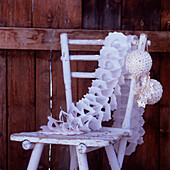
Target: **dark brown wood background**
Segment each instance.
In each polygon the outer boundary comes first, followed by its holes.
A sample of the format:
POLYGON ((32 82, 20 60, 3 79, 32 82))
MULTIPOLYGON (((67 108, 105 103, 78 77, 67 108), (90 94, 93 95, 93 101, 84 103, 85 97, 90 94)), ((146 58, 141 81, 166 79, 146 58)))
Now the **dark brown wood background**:
MULTIPOLYGON (((98 30, 106 29, 119 30, 126 30, 169 31, 170 27, 170 0, 47 0, 0 0, 0 27, 55 28, 89 29, 98 30)), ((10 141, 9 136, 15 132, 38 130, 40 126, 47 123, 47 117, 50 113, 49 104, 49 63, 50 51, 14 50, 0 50, 0 169, 19 170, 26 169, 31 152, 23 150, 20 143, 10 141)), ((153 63, 151 74, 152 77, 158 80, 162 83, 164 91, 161 101, 153 106, 147 106, 144 116, 146 133, 144 137, 144 144, 137 147, 137 151, 130 156, 125 158, 122 170, 158 170, 156 169, 166 170, 170 170, 170 89, 170 53, 152 53, 153 63)), ((60 108, 65 109, 65 105, 64 88, 62 78, 62 70, 59 51, 52 51, 52 57, 53 91, 53 115, 57 118, 60 108)), ((40 163, 39 169, 48 169, 49 165, 54 170, 69 170, 69 150, 67 146, 52 146, 52 158, 50 164, 48 160, 48 146, 45 147, 40 163)), ((103 149, 88 154, 89 166, 91 170, 108 170, 110 169, 106 155, 103 149)), ((80 80, 73 80, 73 96, 74 101, 81 98, 87 91, 87 87, 90 86, 90 81, 80 80)), ((73 61, 72 66, 73 71, 94 71, 97 66, 97 62, 81 62, 79 65, 73 61)), ((78 53, 84 54, 84 51, 78 53)))

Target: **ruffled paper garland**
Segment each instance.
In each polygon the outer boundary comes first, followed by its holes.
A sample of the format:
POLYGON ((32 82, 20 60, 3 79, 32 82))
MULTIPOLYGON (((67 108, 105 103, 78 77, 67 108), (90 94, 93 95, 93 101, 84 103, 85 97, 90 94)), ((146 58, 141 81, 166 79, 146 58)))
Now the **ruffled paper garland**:
MULTIPOLYGON (((128 144, 125 153, 126 155, 130 155, 131 153, 135 151, 137 145, 143 143, 143 136, 145 132, 143 128, 144 120, 143 118, 144 108, 138 107, 138 104, 136 103, 136 99, 134 99, 132 112, 131 119, 130 128, 133 132, 133 134, 132 136, 127 138, 128 144)), ((124 118, 126 110, 128 99, 130 88, 130 80, 125 80, 125 84, 121 85, 121 96, 116 96, 117 98, 118 109, 115 111, 113 115, 114 121, 113 127, 120 128, 122 127, 122 125, 124 118)), ((118 151, 119 142, 114 145, 115 150, 118 151)))
MULTIPOLYGON (((43 131, 48 132, 54 132, 58 133, 62 132, 77 133, 81 133, 81 131, 85 131, 98 130, 102 127, 102 121, 107 121, 111 119, 111 111, 115 111, 113 117, 115 121, 113 127, 121 127, 123 121, 127 103, 129 92, 129 81, 124 81, 124 76, 127 72, 125 66, 125 61, 127 54, 138 47, 136 45, 132 46, 132 42, 138 37, 130 35, 126 36, 121 33, 113 32, 115 33, 109 33, 109 35, 105 38, 104 45, 100 51, 100 56, 98 64, 98 68, 96 69, 95 74, 97 79, 92 81, 92 85, 89 89, 88 93, 80 100, 76 104, 72 104, 68 113, 61 110, 59 120, 54 119, 49 116, 48 118, 49 120, 47 126, 42 126, 43 131)), ((144 109, 138 107, 134 100, 134 106, 132 112, 131 128, 134 132, 132 137, 128 138, 129 145, 128 145, 126 150, 126 154, 131 154, 135 149, 137 144, 142 144, 143 140, 144 131, 142 127, 144 123, 142 116, 144 111, 144 109)), ((114 148, 117 150, 117 143, 114 148)))
MULTIPOLYGON (((103 48, 100 51, 100 57, 98 63, 98 69, 96 69, 95 74, 97 79, 92 81, 92 85, 89 89, 89 92, 80 100, 76 104, 72 104, 68 113, 61 110, 60 115, 60 124, 57 120, 49 118, 48 129, 53 131, 57 131, 62 129, 64 131, 68 129, 79 131, 84 131, 99 130, 102 126, 102 121, 107 121, 111 119, 111 111, 117 109, 117 103, 115 95, 121 95, 120 88, 120 84, 124 84, 124 77, 122 73, 125 72, 125 67, 124 65, 126 57, 129 51, 131 51, 131 47, 132 41, 137 37, 132 35, 126 36, 121 33, 114 32, 109 34, 105 39, 103 48), (63 120, 66 119, 66 121, 63 120)), ((40 127, 45 131, 48 128, 45 126, 40 127)))

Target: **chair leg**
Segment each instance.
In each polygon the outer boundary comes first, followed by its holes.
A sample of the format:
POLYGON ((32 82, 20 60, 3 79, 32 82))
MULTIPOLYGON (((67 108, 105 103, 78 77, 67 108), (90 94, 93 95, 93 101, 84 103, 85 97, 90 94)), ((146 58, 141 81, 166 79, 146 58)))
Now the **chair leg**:
POLYGON ((105 147, 105 148, 109 162, 110 165, 112 170, 120 170, 120 165, 119 167, 117 156, 116 155, 112 144, 109 145, 105 147))
POLYGON ((70 170, 78 170, 78 160, 76 150, 76 146, 70 146, 70 170))
POLYGON ((118 153, 118 161, 120 165, 121 168, 122 166, 124 157, 127 143, 127 138, 125 137, 123 137, 119 144, 118 153))
POLYGON ((30 160, 28 165, 27 170, 37 170, 37 169, 40 159, 43 149, 44 145, 43 143, 39 143, 35 144, 35 145, 32 152, 30 160))
POLYGON ((80 146, 76 146, 77 157, 78 157, 79 170, 89 170, 88 165, 87 157, 86 153, 80 153, 79 148, 78 147, 80 146))

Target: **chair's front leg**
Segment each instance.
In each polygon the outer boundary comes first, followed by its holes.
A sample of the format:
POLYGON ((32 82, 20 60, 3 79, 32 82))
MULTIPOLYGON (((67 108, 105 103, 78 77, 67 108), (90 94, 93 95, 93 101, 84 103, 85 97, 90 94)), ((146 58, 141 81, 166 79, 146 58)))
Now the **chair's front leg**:
POLYGON ((30 160, 28 165, 27 170, 37 170, 38 165, 40 160, 44 145, 43 143, 39 143, 35 144, 35 145, 32 152, 30 160))
POLYGON ((86 147, 84 144, 79 144, 81 145, 76 146, 77 156, 78 158, 79 170, 89 170, 88 165, 87 157, 86 152, 85 152, 87 148, 86 147))
POLYGON ((120 170, 120 168, 117 157, 115 153, 115 151, 112 144, 109 145, 105 147, 105 148, 109 162, 110 165, 112 170, 120 170))

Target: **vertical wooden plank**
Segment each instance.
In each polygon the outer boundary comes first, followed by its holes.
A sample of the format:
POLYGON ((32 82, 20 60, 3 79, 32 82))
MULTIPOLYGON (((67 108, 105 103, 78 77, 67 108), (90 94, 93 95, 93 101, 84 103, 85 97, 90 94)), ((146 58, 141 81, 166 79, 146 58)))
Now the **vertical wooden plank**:
MULTIPOLYGON (((0 26, 29 26, 31 23, 31 0, 21 1, 17 0, 13 0, 9 1, 10 0, 3 0, 5 1, 0 1, 0 26)), ((6 162, 7 150, 6 149, 7 142, 8 144, 8 148, 9 168, 10 168, 11 164, 14 169, 18 167, 17 166, 13 166, 13 161, 14 161, 18 158, 18 163, 21 159, 18 157, 27 156, 25 155, 21 156, 21 152, 19 153, 15 151, 18 150, 18 144, 16 144, 9 142, 9 135, 14 132, 19 131, 24 129, 20 127, 18 127, 13 123, 10 121, 17 122, 19 123, 17 124, 21 124, 21 121, 17 120, 17 115, 14 114, 17 112, 17 102, 16 100, 16 105, 13 109, 14 115, 12 116, 10 110, 11 112, 11 105, 9 105, 13 103, 8 104, 9 109, 8 110, 8 120, 5 119, 5 113, 4 106, 6 99, 4 99, 5 90, 4 88, 4 92, 3 92, 1 97, 2 97, 4 103, 2 103, 3 110, 2 111, 2 115, 1 115, 3 119, 2 125, 3 130, 7 129, 6 130, 6 134, 4 134, 5 130, 2 134, 3 136, 2 141, 4 142, 2 143, 4 146, 2 150, 2 156, 0 156, 3 161, 2 169, 7 169, 8 167, 5 166, 6 162), (11 157, 16 157, 16 159, 15 160, 11 157), (6 135, 8 136, 6 141, 6 135), (8 126, 9 123, 9 128, 8 126)), ((5 74, 0 78, 5 80, 5 74)), ((3 74, 3 70, 6 68, 5 64, 1 74, 3 74)), ((15 96, 10 95, 9 94, 8 98, 13 97, 15 96)), ((1 65, 3 65, 5 60, 3 62, 3 59, 1 65)), ((6 84, 4 80, 3 85, 7 85, 6 84)), ((21 119, 23 116, 23 114, 21 114, 21 119)), ((17 82, 17 77, 15 77, 15 78, 17 82)), ((3 90, 4 86, 1 86, 2 88, 3 90)), ((21 98, 24 97, 21 94, 21 98)), ((29 98, 27 94, 28 100, 29 102, 29 98)), ((10 69, 8 69, 9 71, 10 73, 10 69)), ((19 79, 18 77, 18 81, 19 83, 19 79)), ((9 78, 8 81, 10 81, 9 78)), ((7 90, 10 91, 10 89, 7 90)))
MULTIPOLYGON (((170 82, 169 78, 170 74, 170 53, 165 53, 167 54, 161 54, 161 63, 160 74, 160 78, 163 88, 163 96, 160 102, 160 107, 161 105, 160 112, 160 169, 162 170, 166 169, 170 169, 170 164, 169 160, 170 156, 170 144, 169 146, 170 138, 170 117, 169 113, 170 109, 170 100, 169 102, 170 97, 169 90, 170 82)), ((161 30, 165 30, 169 31, 170 29, 170 1, 168 0, 162 0, 161 9, 162 7, 161 14, 161 30)))
MULTIPOLYGON (((122 169, 159 169, 159 124, 160 110, 160 106, 158 102, 157 104, 156 104, 152 106, 147 105, 144 115, 144 119, 145 121, 144 128, 146 132, 144 138, 144 144, 137 146, 137 150, 131 156, 125 157, 124 163, 122 169)), ((123 0, 122 7, 122 29, 141 30, 159 30, 160 28, 160 20, 161 2, 160 0, 156 1, 152 0, 145 0, 147 1, 137 0, 138 1, 133 0, 127 1, 129 0, 123 0)), ((151 78, 156 78, 159 82, 160 76, 160 58, 159 54, 152 54, 153 64, 151 71, 151 78)))
POLYGON ((99 18, 98 13, 99 3, 96 3, 100 1, 98 0, 83 0, 83 4, 82 8, 83 6, 82 13, 83 11, 82 15, 83 19, 82 17, 82 28, 87 29, 98 29, 98 24, 99 18))
MULTIPOLYGON (((24 151, 21 146, 21 143, 11 142, 9 139, 9 137, 12 133, 17 132, 27 131, 34 130, 35 124, 34 119, 35 121, 35 105, 34 107, 35 99, 35 84, 34 77, 35 79, 34 70, 34 53, 29 51, 17 51, 13 50, 7 52, 7 102, 8 111, 7 109, 8 117, 8 122, 7 126, 8 130, 8 169, 26 169, 27 164, 29 159, 30 152, 24 151)), ((3 17, 0 23, 4 26, 9 26, 14 27, 18 26, 27 27, 31 26, 31 10, 32 0, 6 0, 1 2, 1 6, 2 12, 1 14, 3 17)))
MULTIPOLYGON (((50 114, 50 52, 48 51, 36 51, 36 130, 40 130, 40 126, 47 124, 47 116, 51 115, 50 114)), ((46 145, 43 150, 41 160, 40 158, 39 168, 48 169, 49 165, 49 147, 50 146, 46 145)))
POLYGON ((62 63, 60 59, 61 55, 61 52, 57 51, 58 52, 54 51, 52 53, 52 77, 53 85, 52 83, 53 89, 53 107, 52 109, 53 113, 53 117, 57 119, 59 119, 59 113, 61 109, 65 111, 66 111, 66 103, 65 90, 63 76, 63 72, 62 63))
POLYGON ((4 26, 19 27, 30 27, 31 25, 31 12, 32 0, 24 0, 26 1, 18 0, 2 0, 4 1, 0 1, 0 26, 4 26))
POLYGON ((170 113, 169 115, 170 109, 170 94, 169 92, 170 82, 169 78, 170 74, 170 55, 169 53, 167 54, 162 54, 161 57, 161 71, 160 73, 161 81, 163 88, 163 96, 160 102, 161 109, 160 110, 160 169, 162 170, 166 169, 170 169, 170 164, 169 160, 170 156, 170 144, 169 146, 170 138, 170 113))
POLYGON ((7 9, 8 3, 7 5, 7 0, 2 0, 4 1, 0 1, 0 12, 1 10, 0 15, 0 26, 2 27, 7 25, 7 17, 8 19, 7 15, 8 11, 7 12, 8 7, 7 9))
POLYGON ((47 121, 47 116, 50 115, 50 94, 49 96, 50 88, 50 52, 48 51, 36 51, 36 129, 38 130, 40 126, 46 123, 47 121))
MULTIPOLYGON (((41 125, 43 125, 47 124, 47 118, 50 114, 50 51, 36 51, 36 126, 37 130, 41 125)), ((56 4, 53 0, 49 1, 41 0, 43 1, 37 0, 33 2, 33 19, 32 26, 35 27, 54 27, 57 22, 58 18, 55 18, 54 15, 53 10, 58 7, 57 2, 56 4)), ((40 168, 47 169, 49 166, 49 145, 45 145, 42 154, 39 165, 40 168)), ((55 13, 56 17, 58 17, 57 13, 56 15, 55 13)))
POLYGON ((156 0, 158 1, 152 0, 144 0, 146 1, 140 0, 123 0, 122 7, 122 29, 125 30, 159 30, 160 28, 160 22, 161 18, 160 14, 161 6, 161 0, 156 0))
MULTIPOLYGON (((36 127, 38 130, 40 126, 47 124, 47 118, 50 114, 50 52, 48 51, 36 51, 36 127)), ((57 8, 57 4, 54 3, 54 1, 47 1, 43 0, 41 1, 38 0, 34 1, 32 9, 33 9, 33 16, 32 14, 33 19, 32 26, 35 27, 52 27, 56 22, 53 15, 53 9, 57 8)), ((39 165, 40 168, 47 169, 49 166, 49 145, 45 145, 42 154, 39 165)))
POLYGON ((161 30, 167 31, 165 30, 169 31, 170 29, 170 1, 168 0, 162 0, 161 3, 162 1, 161 6, 161 30))
POLYGON ((100 7, 98 12, 99 18, 99 29, 107 29, 105 30, 112 29, 117 30, 119 29, 120 31, 121 25, 121 0, 101 0, 100 3, 100 7))
POLYGON ((81 24, 81 0, 62 0, 64 1, 58 0, 52 0, 48 1, 44 0, 35 0, 37 1, 34 1, 33 23, 33 27, 39 27, 58 28, 80 28, 81 24))
POLYGON ((0 152, 0 169, 7 169, 7 145, 6 141, 7 135, 6 123, 7 119, 6 110, 6 52, 5 50, 1 50, 0 53, 0 152))
POLYGON ((83 3, 83 14, 82 27, 86 29, 120 29, 121 25, 121 0, 84 0, 83 3))
MULTIPOLYGON (((6 62, 6 50, 0 50, 0 152, 0 169, 7 169, 7 145, 8 147, 7 140, 7 120, 6 101, 7 97, 6 88, 6 71, 7 67, 6 62)), ((7 21, 6 12, 7 3, 3 1, 0 1, 0 26, 5 26, 7 21)))
MULTIPOLYGON (((34 107, 35 101, 35 78, 34 53, 30 51, 8 51, 7 56, 8 54, 7 63, 7 86, 8 92, 7 90, 8 98, 8 132, 9 136, 10 134, 15 132, 30 131, 34 130, 35 126, 35 105, 34 107)), ((23 150, 21 143, 10 141, 8 141, 8 169, 26 169, 30 154, 30 152, 28 151, 23 150)))
MULTIPOLYGON (((119 0, 87 0, 89 1, 84 0, 83 3, 83 12, 82 27, 86 29, 121 29, 121 1, 119 0)), ((101 149, 87 154, 88 158, 89 166, 90 169, 110 169, 109 163, 104 149, 101 149)), ((78 83, 78 96, 80 100, 87 91, 88 87, 91 86, 91 80, 79 80, 78 83)), ((97 63, 95 62, 82 62, 78 64, 78 71, 94 71, 97 67, 97 63)), ((107 126, 110 123, 108 122, 107 126)))
MULTIPOLYGON (((53 117, 57 119, 59 119, 59 113, 61 109, 65 111, 66 111, 66 106, 65 89, 64 85, 63 74, 62 63, 60 59, 61 55, 61 53, 59 52, 53 52, 52 57, 52 69, 53 87, 53 105, 52 109, 53 117)), ((68 146, 60 145, 52 145, 52 153, 51 168, 54 169, 61 169, 65 170, 69 169, 69 164, 70 164, 69 160, 70 156, 69 152, 69 148, 68 146)))

